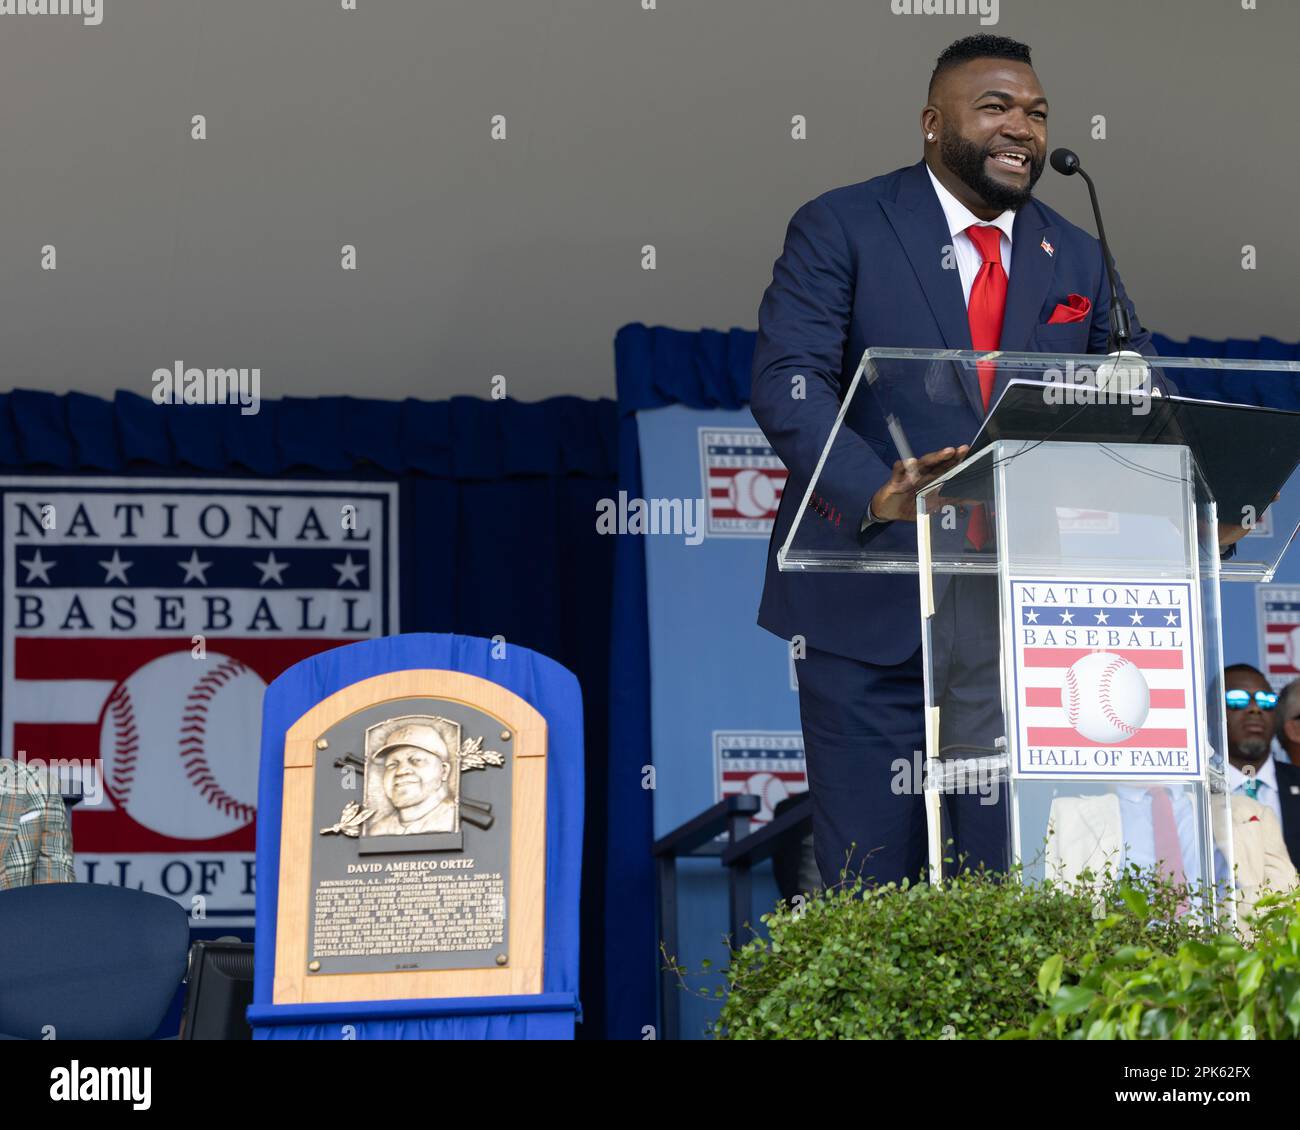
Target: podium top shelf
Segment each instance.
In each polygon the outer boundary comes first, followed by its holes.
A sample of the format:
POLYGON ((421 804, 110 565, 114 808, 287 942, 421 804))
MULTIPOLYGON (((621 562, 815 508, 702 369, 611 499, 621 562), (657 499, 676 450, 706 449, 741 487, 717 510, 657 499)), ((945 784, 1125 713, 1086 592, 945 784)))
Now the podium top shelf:
MULTIPOLYGON (((1008 351, 938 350, 873 346, 866 349, 861 357, 864 365, 873 361, 953 361, 965 363, 993 362, 1022 368, 1039 369, 1057 364, 1067 359, 1097 365, 1106 359, 1105 355, 1070 353, 1020 353, 1008 351)), ((1285 360, 1162 356, 1151 354, 1146 357, 1152 365, 1200 370, 1252 371, 1300 374, 1300 361, 1285 360)))
MULTIPOLYGON (((1220 563, 1223 579, 1270 580, 1300 524, 1300 361, 1049 353, 1015 353, 873 347, 864 352, 815 466, 788 468, 787 501, 778 520, 778 566, 784 570, 905 573, 917 571, 917 524, 906 520, 863 526, 871 496, 888 480, 895 462, 962 445, 972 445, 971 461, 994 469, 997 461, 974 458, 992 440, 1186 446, 1193 455, 1188 474, 1193 498, 1217 505, 1219 525, 1240 524, 1249 530, 1220 563)), ((1110 494, 1102 499, 1096 482, 1085 488, 1054 476, 1040 458, 1032 460, 1043 479, 1038 493, 1059 510, 1066 545, 1077 535, 1130 530, 1140 517, 1125 510, 1126 481, 1111 478, 1110 494)), ((952 571, 991 572, 996 566, 986 555, 962 553, 949 562, 952 571)), ((1075 344, 1075 326, 1041 326, 1038 340, 1075 344)), ((967 494, 980 473, 973 464, 960 475, 967 494)), ((992 501, 994 475, 988 474, 988 501, 992 501)))

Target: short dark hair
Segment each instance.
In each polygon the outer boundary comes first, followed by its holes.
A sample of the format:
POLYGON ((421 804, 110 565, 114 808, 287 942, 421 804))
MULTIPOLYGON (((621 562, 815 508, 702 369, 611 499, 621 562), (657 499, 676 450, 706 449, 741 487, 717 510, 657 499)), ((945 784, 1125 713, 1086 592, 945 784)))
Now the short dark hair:
POLYGON ((1230 665, 1224 668, 1224 673, 1225 677, 1230 674, 1235 674, 1250 673, 1267 682, 1268 680, 1265 674, 1252 665, 1243 662, 1230 665))
POLYGON ((1211 699, 1216 699, 1225 693, 1227 677, 1234 674, 1252 674, 1268 683, 1268 678, 1264 674, 1251 664, 1241 662, 1225 666, 1220 674, 1215 674, 1209 684, 1209 694, 1211 699))
POLYGON ((1027 45, 1006 37, 984 34, 978 34, 965 37, 954 42, 940 54, 930 80, 928 91, 932 93, 939 76, 947 70, 974 59, 983 58, 999 58, 1012 60, 1032 66, 1030 49, 1027 45))

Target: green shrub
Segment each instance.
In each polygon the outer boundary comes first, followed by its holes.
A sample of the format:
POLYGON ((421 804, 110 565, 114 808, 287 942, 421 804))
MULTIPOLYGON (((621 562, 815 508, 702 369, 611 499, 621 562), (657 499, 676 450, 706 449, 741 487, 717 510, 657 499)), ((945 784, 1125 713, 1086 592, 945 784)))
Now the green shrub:
POLYGON ((1144 915, 1116 913, 1106 916, 1106 937, 1115 945, 1143 946, 1152 952, 1173 952, 1183 942, 1211 936, 1197 917, 1173 913, 1183 892, 1136 872, 1099 890, 1032 884, 981 872, 963 874, 938 889, 922 884, 863 889, 859 881, 809 898, 795 909, 783 903, 762 919, 770 934, 731 952, 725 1003, 712 1033, 724 1039, 876 1038, 889 1039, 984 1038, 1026 1033, 1045 1003, 1038 984, 1040 969, 1057 957, 1062 969, 1080 966, 1095 949, 1097 914, 1123 906, 1124 898, 1140 898, 1144 915))
POLYGON ((1027 1034, 1040 1038, 1091 1039, 1294 1039, 1300 1036, 1300 893, 1269 895, 1257 902, 1253 941, 1248 948, 1235 934, 1182 942, 1170 953, 1131 941, 1132 926, 1145 911, 1139 897, 1131 894, 1126 905, 1097 924, 1090 950, 1077 960, 1061 953, 1047 960, 1039 970, 1038 991, 1045 1008, 1031 1023, 1027 1034))

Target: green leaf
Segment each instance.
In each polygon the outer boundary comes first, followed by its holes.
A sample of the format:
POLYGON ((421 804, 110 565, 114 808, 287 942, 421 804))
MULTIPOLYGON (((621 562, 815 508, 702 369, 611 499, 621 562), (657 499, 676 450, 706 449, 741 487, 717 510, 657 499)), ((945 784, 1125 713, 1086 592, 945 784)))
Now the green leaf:
POLYGON ((1126 883, 1120 888, 1119 895, 1127 909, 1133 914, 1140 917, 1149 916, 1152 910, 1150 900, 1126 883))
POLYGON ((1254 994, 1259 988, 1266 972, 1263 960, 1257 952, 1251 952, 1236 967, 1236 977, 1238 990, 1242 996, 1248 996, 1254 994))
POLYGON ((1056 996, 1061 984, 1064 959, 1062 955, 1056 954, 1043 963, 1038 973, 1037 984, 1040 996, 1046 1001, 1056 996))
POLYGON ((1066 986, 1059 989, 1051 1003, 1051 1010, 1054 1015, 1061 1016, 1075 1015, 1086 1011, 1097 997, 1095 992, 1082 986, 1066 986))

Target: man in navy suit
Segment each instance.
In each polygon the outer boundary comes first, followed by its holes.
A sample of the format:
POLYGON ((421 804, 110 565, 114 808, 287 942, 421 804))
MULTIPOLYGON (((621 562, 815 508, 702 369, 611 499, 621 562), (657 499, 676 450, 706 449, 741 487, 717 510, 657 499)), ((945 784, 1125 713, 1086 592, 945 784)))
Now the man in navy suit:
MULTIPOLYGON (((921 797, 914 788, 897 789, 898 765, 923 750, 923 686, 918 585, 915 576, 780 572, 775 564, 863 352, 868 346, 1065 353, 1107 353, 1111 297, 1099 242, 1031 195, 1046 162, 1048 104, 1024 44, 982 34, 953 43, 939 58, 919 120, 925 159, 913 166, 824 193, 795 212, 762 302, 752 381, 751 411, 790 473, 771 538, 759 624, 795 642, 802 726, 814 815, 814 846, 823 883, 836 884, 843 869, 874 883, 918 879, 925 865, 925 823, 921 797)), ((904 468, 879 412, 863 405, 854 428, 843 431, 818 478, 813 519, 831 536, 915 555, 915 493, 961 461, 996 391, 968 375, 959 394, 923 404, 908 432, 919 458, 904 468)), ((1150 338, 1120 286, 1133 331, 1129 349, 1151 354, 1150 338)), ((989 630, 972 614, 970 632, 989 630)))

